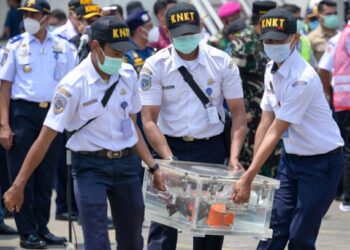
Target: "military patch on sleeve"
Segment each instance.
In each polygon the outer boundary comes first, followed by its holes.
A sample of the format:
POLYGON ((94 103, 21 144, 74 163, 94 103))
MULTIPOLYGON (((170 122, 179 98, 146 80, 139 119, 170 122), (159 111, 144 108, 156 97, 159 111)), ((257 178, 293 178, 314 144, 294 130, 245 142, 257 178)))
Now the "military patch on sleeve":
POLYGON ((63 87, 61 87, 56 91, 59 93, 60 93, 69 98, 70 96, 71 98, 71 96, 70 92, 63 87))
POLYGON ((143 74, 143 75, 140 76, 140 82, 142 91, 146 91, 150 89, 152 84, 151 83, 151 76, 143 74))
POLYGON ((67 99, 66 98, 63 94, 57 93, 54 99, 54 103, 53 101, 54 107, 54 114, 59 114, 63 112, 65 108, 67 103, 67 99))
POLYGON ((307 82, 305 81, 297 81, 293 83, 292 86, 293 88, 299 86, 303 86, 307 85, 307 82))
POLYGON ((3 66, 5 65, 8 59, 9 50, 8 49, 4 49, 4 50, 1 60, 0 65, 3 66))

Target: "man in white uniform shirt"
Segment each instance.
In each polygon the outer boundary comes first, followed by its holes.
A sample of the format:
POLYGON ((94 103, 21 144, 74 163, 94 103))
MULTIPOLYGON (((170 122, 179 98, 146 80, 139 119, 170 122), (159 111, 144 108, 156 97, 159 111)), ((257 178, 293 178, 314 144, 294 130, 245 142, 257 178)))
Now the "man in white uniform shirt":
POLYGON ((139 161, 134 152, 150 166, 149 171, 155 175, 155 181, 160 189, 164 189, 160 181, 160 172, 151 155, 136 124, 136 114, 141 110, 141 102, 137 82, 137 75, 131 65, 122 63, 124 52, 133 48, 129 40, 131 34, 126 24, 118 21, 116 16, 102 17, 93 23, 90 43, 92 51, 90 55, 61 81, 56 90, 54 99, 39 136, 32 146, 14 183, 4 196, 6 207, 12 211, 19 211, 23 200, 23 190, 29 178, 46 153, 48 148, 58 133, 63 132, 65 128, 72 134, 66 145, 72 152, 72 171, 75 195, 79 211, 79 216, 83 230, 85 250, 110 249, 110 245, 107 228, 107 197, 110 203, 114 226, 119 229, 116 238, 119 249, 143 250, 142 227, 144 216, 144 206, 140 181, 138 176, 139 172, 139 161))
MULTIPOLYGON (((246 130, 246 122, 242 87, 238 69, 231 58, 223 52, 205 44, 200 44, 200 18, 198 12, 192 5, 185 3, 179 3, 168 10, 166 17, 167 26, 173 45, 160 51, 156 54, 147 59, 140 74, 141 95, 142 103, 142 117, 144 130, 149 142, 160 158, 170 160, 176 158, 186 161, 223 164, 225 157, 225 149, 223 132, 225 120, 223 105, 225 99, 233 119, 232 130, 232 144, 230 154, 230 163, 232 167, 238 169, 242 168, 238 160, 240 151, 245 138, 246 130), (208 102, 202 102, 190 86, 195 84, 208 102), (186 82, 193 77, 194 82, 186 82)), ((147 249, 154 250, 158 249, 171 250, 176 250, 177 230, 157 223, 151 223, 147 249)), ((208 235, 202 238, 195 236, 193 248, 197 250, 221 250, 224 237, 208 235)))
POLYGON ((244 202, 248 200, 252 181, 280 139, 283 138, 285 151, 282 155, 278 174, 278 178, 281 182, 280 189, 276 191, 270 225, 273 231, 272 239, 260 242, 257 249, 284 249, 288 242, 288 249, 295 250, 314 250, 316 240, 322 219, 334 199, 338 183, 341 176, 344 162, 343 147, 344 143, 337 125, 332 117, 332 113, 326 100, 320 80, 316 72, 300 55, 295 48, 299 36, 296 31, 296 19, 289 11, 281 9, 272 9, 261 18, 262 36, 265 52, 271 60, 267 66, 265 76, 265 89, 261 104, 262 112, 262 118, 255 137, 255 153, 251 165, 236 184, 234 188, 234 202, 244 202))

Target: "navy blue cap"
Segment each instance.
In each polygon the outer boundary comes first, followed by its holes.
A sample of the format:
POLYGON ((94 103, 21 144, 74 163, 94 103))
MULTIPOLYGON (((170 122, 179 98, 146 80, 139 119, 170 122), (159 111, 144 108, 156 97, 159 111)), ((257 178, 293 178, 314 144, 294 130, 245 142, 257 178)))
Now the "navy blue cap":
POLYGON ((130 43, 130 32, 128 27, 125 22, 120 21, 114 16, 103 16, 92 23, 91 28, 91 40, 96 40, 100 42, 105 42, 111 47, 115 50, 123 52, 136 48, 130 43))
POLYGON ((174 6, 169 9, 166 14, 166 25, 172 37, 177 37, 189 33, 200 33, 200 17, 198 12, 196 8, 192 5, 184 2, 180 2, 174 6))
POLYGON ((17 10, 33 12, 42 12, 46 14, 50 14, 51 9, 49 3, 45 0, 26 0, 23 5, 23 6, 17 9, 17 10))
POLYGON ((261 40, 269 39, 280 40, 284 40, 288 38, 291 34, 295 34, 297 32, 297 28, 296 19, 290 11, 281 8, 277 8, 269 11, 263 16, 260 21, 261 31, 261 40))
POLYGON ((131 32, 135 31, 138 27, 143 25, 150 21, 151 21, 151 17, 149 15, 147 11, 141 10, 136 10, 129 15, 126 20, 127 25, 128 25, 131 32))

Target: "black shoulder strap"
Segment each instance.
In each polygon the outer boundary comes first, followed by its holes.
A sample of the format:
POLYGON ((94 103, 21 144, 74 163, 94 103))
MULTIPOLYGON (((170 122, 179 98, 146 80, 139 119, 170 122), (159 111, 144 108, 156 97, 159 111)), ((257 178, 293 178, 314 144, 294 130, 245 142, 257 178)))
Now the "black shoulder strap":
POLYGON ((184 66, 182 66, 178 68, 178 69, 182 76, 185 82, 189 83, 188 84, 200 100, 204 106, 205 107, 210 102, 209 98, 205 95, 198 85, 194 80, 193 77, 184 66))
MULTIPOLYGON (((210 102, 209 98, 205 95, 193 78, 193 76, 189 72, 186 67, 182 66, 178 68, 178 70, 182 76, 185 82, 189 83, 188 84, 200 100, 205 108, 207 108, 207 104, 211 103, 210 102)), ((218 112, 219 119, 225 126, 225 123, 223 119, 221 117, 220 113, 218 112)))
MULTIPOLYGON (((117 81, 115 82, 107 89, 101 102, 103 107, 105 107, 107 104, 111 96, 119 81, 120 77, 121 76, 119 76, 117 81)), ((70 136, 71 136, 89 124, 97 118, 98 116, 89 120, 83 125, 79 128, 78 129, 71 132, 70 131, 70 136)))

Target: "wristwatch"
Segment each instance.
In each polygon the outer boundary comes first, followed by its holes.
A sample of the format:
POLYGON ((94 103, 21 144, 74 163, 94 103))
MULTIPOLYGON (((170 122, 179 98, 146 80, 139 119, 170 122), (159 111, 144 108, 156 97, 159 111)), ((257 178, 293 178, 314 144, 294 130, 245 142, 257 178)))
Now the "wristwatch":
POLYGON ((159 165, 157 162, 153 167, 149 168, 148 167, 148 171, 152 174, 153 174, 159 169, 159 165))

